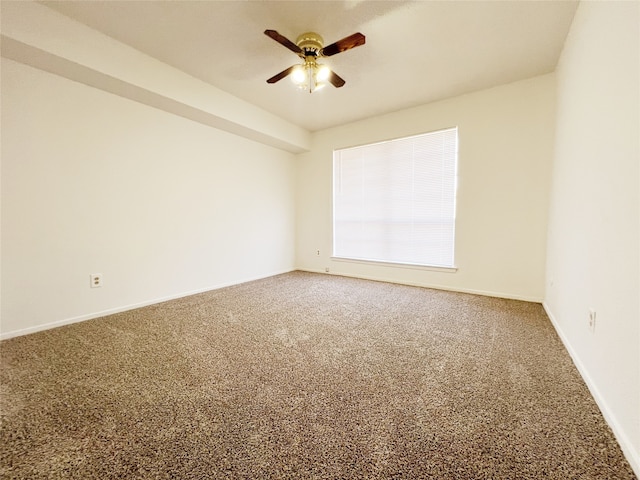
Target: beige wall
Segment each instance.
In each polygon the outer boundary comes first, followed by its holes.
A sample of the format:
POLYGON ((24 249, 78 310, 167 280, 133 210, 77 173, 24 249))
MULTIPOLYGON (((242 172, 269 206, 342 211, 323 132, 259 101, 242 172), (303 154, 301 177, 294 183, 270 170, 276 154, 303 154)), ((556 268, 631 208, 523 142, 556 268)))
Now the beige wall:
POLYGON ((640 469, 640 181, 640 2, 580 2, 558 66, 558 120, 550 214, 545 306, 637 473, 640 469), (589 309, 596 310, 596 327, 593 333, 588 329, 589 309))
POLYGON ((295 155, 242 138, 3 58, 2 63, 2 311, 0 331, 4 337, 31 331, 199 291, 288 271, 294 268, 294 229, 295 155), (89 274, 103 273, 104 287, 89 289, 89 274))
POLYGON ((312 150, 298 157, 297 230, 297 268, 324 272, 327 267, 333 273, 538 301, 543 299, 548 198, 553 142, 555 106, 555 76, 551 74, 361 121, 316 133, 312 139, 312 150), (456 242, 455 253, 458 270, 454 273, 331 260, 332 234, 332 150, 436 130, 454 126, 459 127, 459 181, 457 198, 456 242))

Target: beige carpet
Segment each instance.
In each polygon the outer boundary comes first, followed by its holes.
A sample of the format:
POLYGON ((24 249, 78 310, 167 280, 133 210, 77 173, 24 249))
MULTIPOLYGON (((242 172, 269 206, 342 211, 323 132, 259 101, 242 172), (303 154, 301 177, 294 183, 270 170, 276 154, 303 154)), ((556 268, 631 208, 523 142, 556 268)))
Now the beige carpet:
POLYGON ((633 479, 634 475, 540 305, 535 304, 323 275, 295 272, 2 342, 0 456, 0 478, 85 479, 135 478, 172 479, 240 478, 365 479, 633 479))

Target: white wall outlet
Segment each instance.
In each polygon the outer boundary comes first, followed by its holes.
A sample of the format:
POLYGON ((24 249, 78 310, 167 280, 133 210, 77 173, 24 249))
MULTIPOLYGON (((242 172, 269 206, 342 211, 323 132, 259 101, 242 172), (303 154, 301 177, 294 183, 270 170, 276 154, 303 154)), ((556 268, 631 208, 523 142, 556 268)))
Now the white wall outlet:
POLYGON ((316 252, 316 255, 319 256, 320 256, 320 252, 319 248, 316 252))
POLYGON ((589 310, 589 320, 588 327, 589 325, 589 330, 591 333, 595 333, 596 321, 596 313, 595 309, 591 308, 589 310))
POLYGON ((91 274, 90 277, 90 284, 91 288, 97 288, 102 287, 103 283, 103 278, 102 274, 98 273, 96 274, 91 274))
POLYGON ((331 272, 330 271, 329 267, 325 267, 325 272, 327 273, 331 272))

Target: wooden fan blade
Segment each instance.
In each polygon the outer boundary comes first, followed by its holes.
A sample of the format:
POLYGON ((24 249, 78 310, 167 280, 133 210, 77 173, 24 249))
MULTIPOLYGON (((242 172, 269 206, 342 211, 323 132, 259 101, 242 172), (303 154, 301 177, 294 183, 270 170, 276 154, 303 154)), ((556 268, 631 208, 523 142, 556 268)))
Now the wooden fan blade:
POLYGON ((331 56, 339 53, 365 44, 366 37, 362 34, 358 32, 351 35, 325 47, 321 50, 320 54, 323 56, 331 56))
POLYGON ((339 88, 343 86, 346 83, 344 79, 343 79, 338 75, 335 72, 331 71, 328 80, 334 87, 339 88))
POLYGON ((271 38, 292 51, 297 54, 302 54, 302 49, 294 43, 276 31, 267 29, 263 33, 271 38))
POLYGON ((268 83, 272 84, 277 82, 290 74, 297 65, 294 65, 290 67, 275 75, 267 80, 267 84, 268 83))

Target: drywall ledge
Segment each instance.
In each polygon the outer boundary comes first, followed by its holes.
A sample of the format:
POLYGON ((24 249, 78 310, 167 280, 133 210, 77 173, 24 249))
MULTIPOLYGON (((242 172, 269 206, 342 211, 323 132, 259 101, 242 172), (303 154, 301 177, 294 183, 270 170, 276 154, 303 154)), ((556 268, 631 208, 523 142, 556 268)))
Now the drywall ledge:
POLYGON ((302 147, 243 125, 228 120, 203 110, 113 77, 15 40, 1 36, 3 57, 94 87, 189 119, 222 130, 271 146, 294 153, 298 153, 306 150, 302 147))
POLYGON ((309 151, 311 136, 310 132, 180 71, 50 9, 43 5, 30 2, 2 2, 2 56, 64 77, 192 120, 267 145, 294 153, 309 151))

